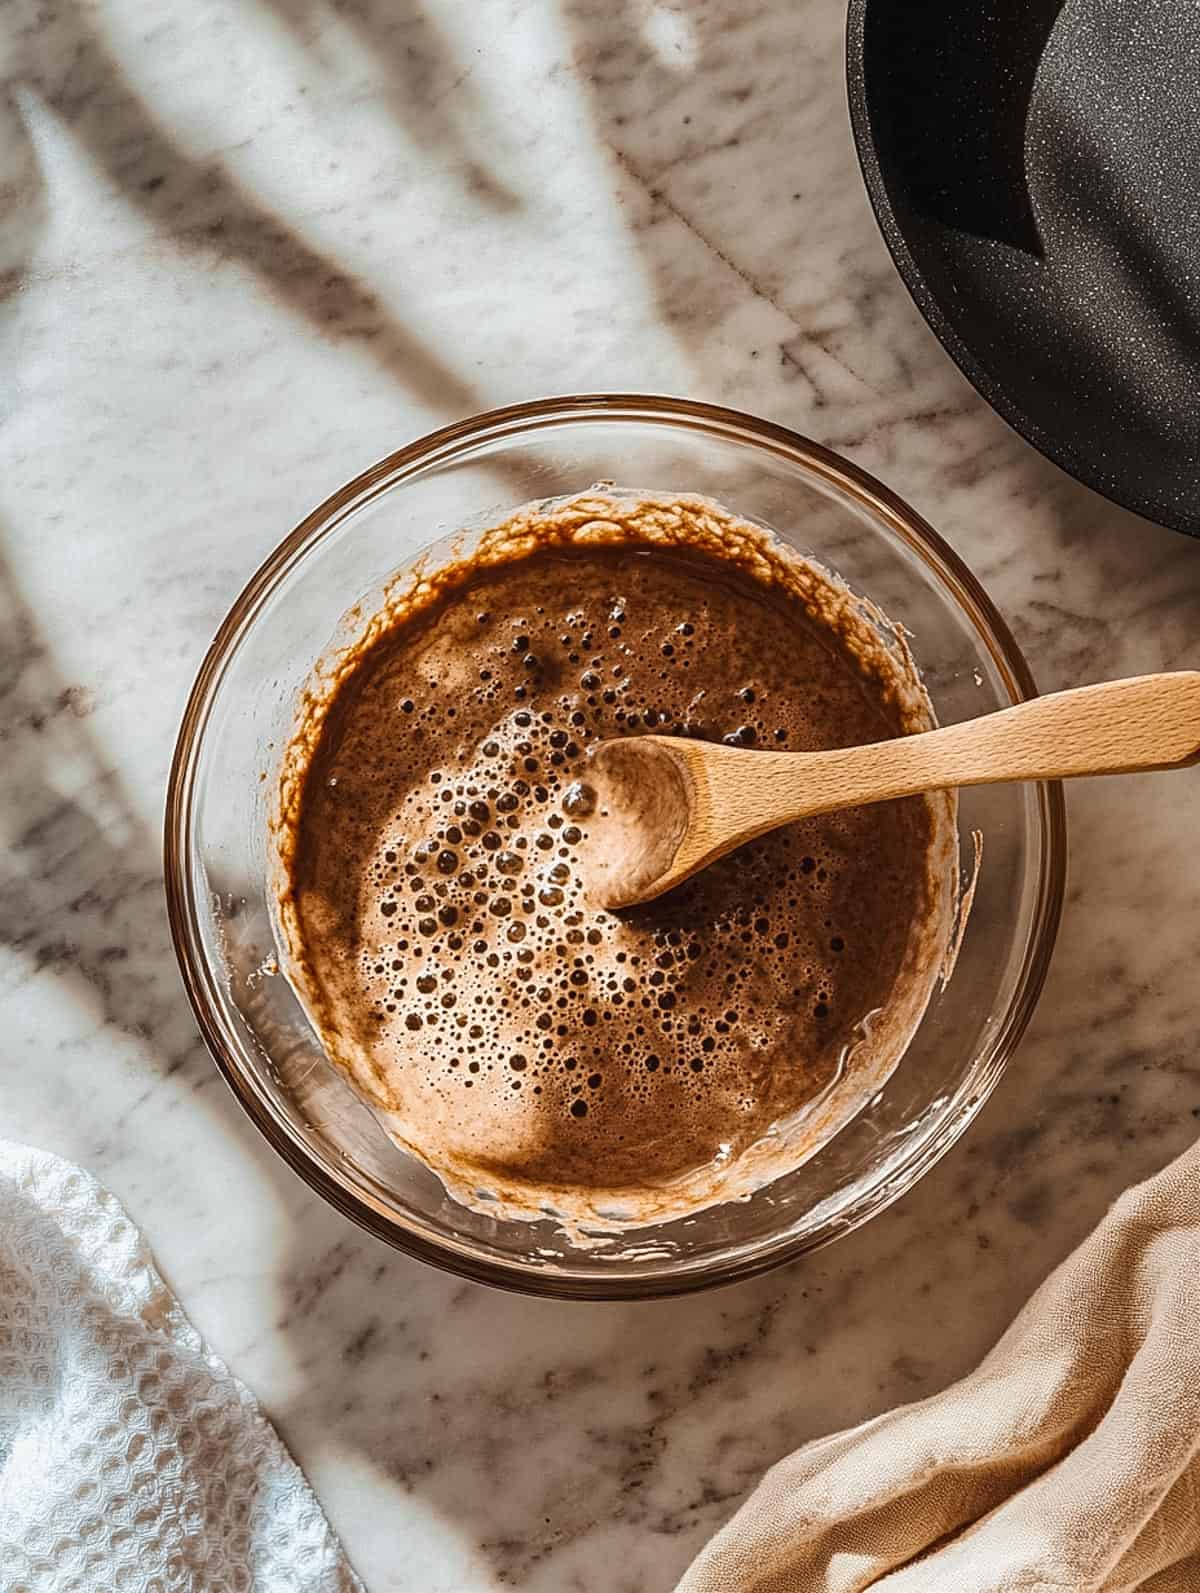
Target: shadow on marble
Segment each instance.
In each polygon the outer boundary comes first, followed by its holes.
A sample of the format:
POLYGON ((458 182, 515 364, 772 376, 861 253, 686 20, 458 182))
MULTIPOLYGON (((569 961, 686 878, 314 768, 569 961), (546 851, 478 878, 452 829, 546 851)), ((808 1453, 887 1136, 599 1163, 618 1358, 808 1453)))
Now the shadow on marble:
MULTIPOLYGON (((179 1075, 194 1102, 217 1078, 183 996, 166 919, 158 840, 143 825, 115 767, 89 723, 97 707, 91 689, 64 679, 0 547, 0 862, 0 946, 16 956, 4 978, 6 993, 39 975, 52 975, 63 997, 75 1003, 95 1024, 84 1040, 55 1042, 61 1072, 64 1114, 86 1099, 90 1039, 108 1025, 137 1041, 145 1069, 144 1085, 120 1114, 100 1124, 91 1163, 95 1172, 125 1152, 138 1131, 131 1121, 141 1104, 166 1078, 179 1075)), ((222 1097, 218 1112, 238 1132, 237 1115, 222 1097)))
MULTIPOLYGON (((44 16, 27 15, 14 23, 8 81, 45 106, 77 140, 102 173, 149 222, 184 248, 241 267, 322 338, 356 345, 425 406, 454 415, 468 413, 479 407, 477 391, 413 330, 394 320, 373 289, 303 238, 287 222, 247 191, 221 159, 193 159, 175 140, 168 125, 140 95, 92 22, 91 9, 66 3, 44 16)), ((18 107, 9 161, 17 180, 5 217, 7 239, 0 288, 10 291, 20 284, 35 249, 43 186, 35 149, 18 107)), ((453 130, 454 122, 414 97, 411 103, 431 143, 453 130)))
POLYGON ((428 158, 444 163, 469 192, 497 211, 516 211, 522 200, 495 168, 495 150, 504 140, 506 126, 490 114, 488 104, 472 82, 473 67, 463 63, 453 42, 425 7, 413 0, 281 0, 266 0, 268 6, 308 51, 320 56, 324 28, 331 24, 347 27, 385 72, 383 99, 391 114, 428 158))
POLYGON ((845 112, 842 9, 813 0, 785 7, 760 3, 737 7, 693 0, 668 8, 675 25, 668 34, 654 31, 650 8, 621 0, 569 0, 566 11, 576 69, 590 93, 596 135, 634 191, 626 210, 630 235, 646 266, 664 321, 694 354, 713 346, 715 327, 744 344, 741 319, 751 299, 775 313, 754 320, 758 343, 746 352, 767 385, 781 383, 788 410, 778 416, 839 446, 852 446, 853 436, 830 438, 823 410, 898 395, 911 379, 910 360, 896 338, 876 351, 868 372, 856 357, 863 331, 878 326, 898 287, 867 206, 845 112))
POLYGON ((0 302, 16 292, 24 280, 27 268, 48 220, 47 194, 36 155, 12 92, 0 92, 0 302))

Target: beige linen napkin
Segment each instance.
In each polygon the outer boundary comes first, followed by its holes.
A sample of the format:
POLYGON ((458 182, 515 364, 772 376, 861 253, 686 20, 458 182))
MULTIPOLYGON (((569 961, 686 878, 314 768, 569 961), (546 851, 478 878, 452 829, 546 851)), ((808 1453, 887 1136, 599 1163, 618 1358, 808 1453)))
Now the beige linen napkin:
POLYGON ((1123 1194, 1093 1235, 1046 1281, 976 1372, 937 1396, 807 1446, 777 1465, 684 1577, 678 1593, 1043 1593, 1196 1593, 1200 1588, 1200 1152, 1198 1145, 1152 1180, 1123 1194))

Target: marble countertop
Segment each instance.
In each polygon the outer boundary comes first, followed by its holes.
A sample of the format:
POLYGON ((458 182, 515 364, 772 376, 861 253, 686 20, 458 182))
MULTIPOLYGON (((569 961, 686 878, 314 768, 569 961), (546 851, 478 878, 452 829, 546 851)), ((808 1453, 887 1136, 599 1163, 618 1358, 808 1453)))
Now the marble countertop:
POLYGON ((174 968, 161 892, 158 832, 174 729, 200 656, 236 590, 279 537, 326 493, 376 458, 442 421, 509 400, 580 389, 670 390, 752 409, 845 451, 918 505, 986 581, 1047 689, 1120 673, 1200 664, 1200 546, 1134 519, 1069 481, 1007 430, 959 376, 908 300, 876 232, 853 157, 844 101, 841 0, 157 0, 9 0, 0 21, 13 34, 0 141, 0 339, 0 999, 2 1132, 85 1163, 127 1203, 197 1326, 261 1398, 312 1481, 372 1593, 664 1590, 770 1463, 801 1441, 936 1389, 968 1368, 1121 1188, 1158 1167, 1200 1130, 1196 776, 1079 783, 1069 793, 1072 863, 1060 943, 1036 1020, 1000 1088, 965 1139, 902 1203, 817 1257, 724 1292, 667 1303, 585 1306, 508 1297, 440 1275, 360 1234, 279 1164, 235 1105, 199 1041, 174 968))

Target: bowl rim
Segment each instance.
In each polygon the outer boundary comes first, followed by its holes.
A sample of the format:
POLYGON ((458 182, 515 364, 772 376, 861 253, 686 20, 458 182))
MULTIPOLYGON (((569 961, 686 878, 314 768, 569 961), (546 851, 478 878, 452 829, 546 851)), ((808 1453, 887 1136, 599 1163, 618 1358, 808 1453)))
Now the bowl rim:
POLYGON ((502 406, 435 429, 384 457, 328 496, 276 545, 235 598, 202 659, 184 709, 169 771, 164 818, 164 882, 169 925, 182 980, 201 1035, 233 1095, 274 1150, 314 1191, 373 1236, 444 1271, 519 1293, 542 1297, 609 1300, 669 1297, 741 1281, 825 1246, 875 1216, 914 1185, 954 1144, 988 1099, 1032 1016, 1047 973, 1063 905, 1066 862, 1065 802, 1059 781, 1035 786, 1041 855, 1034 903, 1017 983, 985 1050, 934 1133, 835 1225, 815 1234, 787 1234, 751 1254, 704 1263, 694 1269, 611 1276, 546 1271, 457 1250, 398 1226, 337 1180, 296 1142, 248 1085, 222 1023, 214 971, 204 952, 196 914, 191 839, 195 776, 212 705, 226 668, 267 598, 295 562, 373 497, 469 446, 565 423, 645 420, 742 438, 777 453, 857 500, 931 567, 967 615, 1015 703, 1038 694, 1032 673, 1006 622, 968 566, 921 515, 871 474, 831 450, 782 425, 738 410, 688 398, 636 393, 593 393, 552 397, 502 406))

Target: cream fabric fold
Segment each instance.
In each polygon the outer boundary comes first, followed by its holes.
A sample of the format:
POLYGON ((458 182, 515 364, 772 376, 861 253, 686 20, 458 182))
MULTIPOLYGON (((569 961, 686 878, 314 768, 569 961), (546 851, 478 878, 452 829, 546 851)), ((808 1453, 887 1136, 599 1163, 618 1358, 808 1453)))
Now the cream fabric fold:
POLYGON ((776 1465, 684 1576, 678 1593, 1125 1593, 1200 1593, 1200 1145, 1154 1178, 1124 1193, 1089 1239, 1044 1283, 976 1372, 938 1395, 805 1447, 776 1465))

